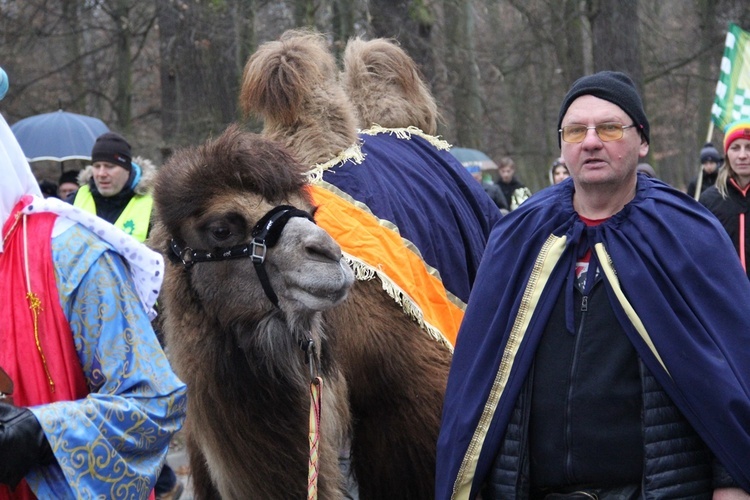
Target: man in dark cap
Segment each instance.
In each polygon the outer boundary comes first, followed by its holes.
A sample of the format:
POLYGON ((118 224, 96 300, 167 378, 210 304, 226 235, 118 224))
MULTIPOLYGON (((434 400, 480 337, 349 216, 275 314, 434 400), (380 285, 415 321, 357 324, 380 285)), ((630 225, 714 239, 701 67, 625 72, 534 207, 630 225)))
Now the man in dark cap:
POLYGON ((458 336, 446 393, 438 446, 436 499, 497 498, 529 499, 748 498, 750 443, 750 318, 745 309, 750 300, 750 281, 735 279, 742 271, 732 245, 716 219, 702 207, 659 180, 636 174, 638 162, 648 154, 650 129, 639 94, 629 76, 616 72, 602 72, 576 80, 562 103, 558 125, 562 154, 573 181, 557 184, 532 197, 494 226, 458 336))
POLYGON ((115 133, 107 132, 97 138, 92 150, 92 165, 86 168, 79 177, 81 187, 72 198, 74 205, 99 216, 142 242, 146 240, 150 227, 150 220, 153 203, 151 192, 155 171, 154 166, 146 160, 140 159, 138 163, 132 161, 131 147, 123 137, 115 133))
POLYGON ((57 193, 59 198, 66 201, 70 195, 78 190, 78 180, 79 170, 69 170, 62 173, 59 179, 57 193))

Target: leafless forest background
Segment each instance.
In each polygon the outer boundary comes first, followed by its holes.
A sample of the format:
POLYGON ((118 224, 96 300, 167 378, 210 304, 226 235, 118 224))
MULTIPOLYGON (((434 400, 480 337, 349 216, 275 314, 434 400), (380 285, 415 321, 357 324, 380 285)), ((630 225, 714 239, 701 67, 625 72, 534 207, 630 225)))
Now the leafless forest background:
MULTIPOLYGON (((286 29, 308 25, 328 34, 333 48, 339 52, 351 36, 395 38, 417 60, 438 101, 442 117, 440 134, 453 145, 481 149, 497 161, 506 154, 516 159, 521 179, 534 190, 546 186, 548 165, 559 155, 556 127, 559 104, 568 86, 579 76, 603 69, 624 70, 633 76, 642 91, 652 130, 650 162, 660 177, 680 189, 698 172, 698 156, 709 129, 709 118, 726 32, 730 21, 750 30, 750 7, 745 0, 199 0, 0 0, 0 64, 10 76, 10 90, 0 107, 9 124, 28 116, 62 109, 98 117, 130 140, 136 154, 160 162, 175 148, 202 142, 241 118, 236 100, 244 61, 261 42, 277 38, 286 29)), ((719 146, 723 135, 717 129, 711 138, 719 146)), ((250 130, 259 130, 259 123, 245 123, 250 130)))

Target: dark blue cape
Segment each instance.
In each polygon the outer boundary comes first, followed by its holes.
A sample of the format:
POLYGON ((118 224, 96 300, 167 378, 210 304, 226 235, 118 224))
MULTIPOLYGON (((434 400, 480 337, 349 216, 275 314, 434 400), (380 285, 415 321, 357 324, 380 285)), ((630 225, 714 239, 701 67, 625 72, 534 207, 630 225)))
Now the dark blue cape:
POLYGON ((459 333, 448 383, 438 447, 436 499, 475 497, 498 451, 510 415, 533 360, 536 348, 558 294, 571 289, 577 241, 602 244, 608 256, 595 252, 601 262, 609 261, 617 273, 603 278, 616 315, 641 358, 677 406, 741 487, 750 492, 750 286, 727 234, 711 214, 692 199, 661 182, 639 175, 636 196, 623 210, 599 226, 587 228, 572 208, 573 184, 571 179, 536 194, 496 225, 490 237, 459 333), (639 329, 654 343, 651 349, 639 329))
POLYGON ((427 264, 438 271, 446 289, 466 304, 490 231, 501 214, 477 180, 447 151, 439 149, 418 134, 412 134, 409 139, 399 138, 396 132, 372 133, 360 134, 362 152, 367 160, 361 163, 350 161, 324 172, 323 180, 335 186, 368 208, 377 218, 393 223, 402 237, 414 244, 427 264))

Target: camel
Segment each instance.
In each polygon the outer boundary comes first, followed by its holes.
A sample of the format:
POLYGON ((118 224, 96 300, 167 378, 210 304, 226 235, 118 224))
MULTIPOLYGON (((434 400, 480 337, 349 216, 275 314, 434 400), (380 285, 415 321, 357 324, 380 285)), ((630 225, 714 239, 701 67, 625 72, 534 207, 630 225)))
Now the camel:
MULTIPOLYGON (((343 302, 354 279, 351 270, 343 263, 340 249, 327 233, 312 222, 313 207, 304 186, 301 166, 285 151, 269 141, 230 127, 222 136, 199 147, 177 151, 158 172, 154 194, 156 219, 149 242, 166 256, 165 280, 161 291, 162 323, 172 365, 189 389, 186 434, 196 498, 300 498, 306 495, 311 377, 319 373, 323 383, 318 492, 321 498, 342 498, 342 478, 337 459, 351 428, 346 383, 329 345, 331 341, 320 312, 343 302), (297 209, 284 225, 268 232, 263 268, 277 306, 270 300, 245 246, 259 220, 267 228, 271 220, 262 216, 276 207, 288 205, 297 209), (234 251, 243 258, 213 260, 234 251), (315 351, 300 348, 315 345, 315 351)), ((254 246, 249 253, 260 253, 254 246)))
POLYGON ((185 432, 196 498, 299 498, 306 494, 311 368, 299 344, 314 340, 316 367, 323 380, 318 497, 344 498, 346 478, 338 464, 340 450, 349 450, 360 499, 434 497, 435 446, 451 350, 430 337, 385 294, 376 281, 355 281, 336 243, 303 214, 316 214, 301 166, 279 144, 233 128, 201 147, 177 150, 158 173, 155 190, 155 223, 148 243, 165 254, 165 277, 160 296, 163 329, 174 370, 187 383, 189 394, 185 432), (276 206, 293 205, 303 213, 291 218, 280 233, 271 231, 268 239, 279 238, 274 247, 269 240, 264 266, 271 292, 270 297, 249 258, 213 261, 205 256, 246 255, 255 224, 268 227, 265 215, 276 206))

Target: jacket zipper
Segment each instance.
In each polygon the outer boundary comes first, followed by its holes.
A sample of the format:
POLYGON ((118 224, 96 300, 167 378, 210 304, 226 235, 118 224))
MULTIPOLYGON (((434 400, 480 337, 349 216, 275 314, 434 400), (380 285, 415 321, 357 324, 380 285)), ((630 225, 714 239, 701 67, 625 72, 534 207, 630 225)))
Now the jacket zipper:
POLYGON ((571 444, 572 442, 572 417, 571 413, 572 395, 574 391, 573 383, 574 381, 574 375, 576 371, 581 341, 583 334, 588 308, 588 296, 584 295, 581 301, 581 305, 580 309, 581 315, 576 337, 573 361, 571 365, 569 390, 566 405, 566 413, 565 417, 566 427, 566 446, 565 473, 568 481, 574 481, 571 444))

